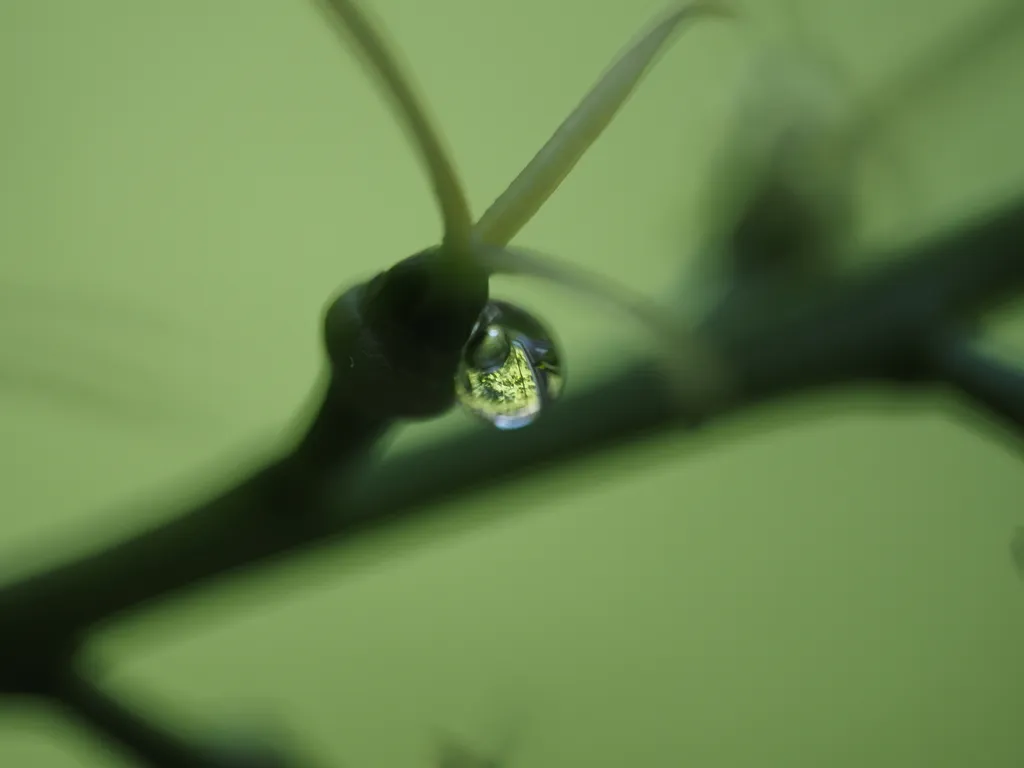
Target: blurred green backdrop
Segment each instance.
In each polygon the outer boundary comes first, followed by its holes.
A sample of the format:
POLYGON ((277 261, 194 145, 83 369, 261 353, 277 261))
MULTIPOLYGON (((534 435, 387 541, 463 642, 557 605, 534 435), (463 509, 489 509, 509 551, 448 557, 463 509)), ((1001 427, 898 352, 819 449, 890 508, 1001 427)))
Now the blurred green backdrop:
MULTIPOLYGON (((1010 531, 1024 520, 1024 476, 1019 457, 942 398, 889 404, 845 394, 782 407, 697 439, 668 439, 464 504, 508 515, 482 526, 433 526, 315 557, 177 603, 108 632, 95 650, 111 667, 110 686, 189 727, 278 725, 325 766, 427 766, 432 729, 446 729, 485 749, 517 730, 514 766, 1024 766, 1024 593, 1007 557, 1010 531)), ((0 273, 1 575, 6 578, 158 520, 257 461, 293 423, 319 372, 318 317, 329 295, 437 239, 438 221, 422 174, 373 87, 305 1, 289 0, 153 3, 10 0, 0 5, 0 273)), ((724 25, 711 23, 687 30, 600 142, 519 239, 664 298, 697 248, 699 200, 749 61, 749 42, 724 25)), ((453 148, 476 210, 481 211, 529 158, 623 44, 662 6, 662 2, 367 0, 401 47, 453 148)), ((892 133, 911 176, 898 194, 884 172, 866 175, 866 240, 878 245, 940 227, 1024 184, 1019 76, 1024 57, 1019 41, 978 58, 892 133)), ((860 86, 873 87, 988 6, 975 0, 823 0, 803 6, 808 28, 860 86)), ((572 383, 621 364, 625 349, 648 343, 639 331, 573 295, 530 282, 501 282, 493 291, 539 312, 563 338, 572 383)), ((0 765, 15 768, 116 767, 127 764, 50 711, 9 703, 0 712, 0 765)), ((470 425, 462 414, 403 433, 392 451, 470 425)), ((786 34, 781 0, 747 3, 755 28, 786 34)))

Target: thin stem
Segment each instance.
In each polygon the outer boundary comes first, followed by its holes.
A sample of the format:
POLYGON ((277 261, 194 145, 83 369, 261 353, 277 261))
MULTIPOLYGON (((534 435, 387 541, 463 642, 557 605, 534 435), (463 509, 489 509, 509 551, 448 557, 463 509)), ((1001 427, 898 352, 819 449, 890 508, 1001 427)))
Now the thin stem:
POLYGON ((384 91, 392 105, 394 115, 413 143, 427 170, 444 223, 444 244, 449 252, 464 259, 470 257, 470 236, 472 221, 468 203, 452 161, 442 142, 440 132, 436 129, 414 87, 412 78, 400 63, 398 56, 386 43, 382 32, 375 28, 365 12, 353 0, 319 0, 319 4, 335 30, 350 39, 364 62, 384 87, 384 91))
POLYGON ((507 245, 534 216, 565 179, 631 96, 683 22, 706 16, 728 16, 731 12, 726 2, 714 0, 691 0, 676 4, 623 51, 520 173, 483 214, 474 227, 473 234, 479 242, 501 246, 507 245))
POLYGON ((630 316, 651 331, 664 353, 663 368, 671 376, 680 396, 685 398, 716 399, 729 396, 731 385, 728 371, 716 357, 675 314, 643 295, 637 294, 600 274, 561 261, 552 255, 516 246, 500 248, 483 244, 478 249, 482 263, 495 274, 526 276, 543 278, 575 291, 585 298, 604 301, 608 307, 630 316))

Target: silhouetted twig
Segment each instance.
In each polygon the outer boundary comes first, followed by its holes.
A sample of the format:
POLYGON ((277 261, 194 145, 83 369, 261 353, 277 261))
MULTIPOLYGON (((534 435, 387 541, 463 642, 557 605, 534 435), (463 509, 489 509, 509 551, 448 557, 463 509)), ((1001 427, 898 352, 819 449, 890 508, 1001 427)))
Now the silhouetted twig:
POLYGON ((865 273, 813 282, 796 294, 735 296, 711 316, 702 332, 725 355, 740 384, 735 396, 713 412, 691 411, 680 405, 654 362, 642 362, 604 382, 570 395, 532 428, 512 433, 474 430, 425 449, 361 464, 357 473, 345 473, 382 432, 384 420, 364 419, 360 408, 342 408, 338 388, 327 389, 324 406, 300 445, 226 493, 169 523, 101 551, 0 589, 0 660, 12 664, 61 637, 87 632, 102 622, 230 573, 236 576, 269 558, 351 538, 369 527, 388 524, 431 509, 454 496, 509 481, 528 472, 551 468, 667 430, 690 428, 773 399, 831 386, 916 382, 924 387, 953 372, 962 379, 963 366, 926 367, 933 331, 949 318, 973 314, 1024 285, 1024 201, 865 273))
POLYGON ((146 765, 155 765, 168 768, 310 768, 309 763, 290 759, 249 739, 234 739, 224 736, 199 739, 173 730, 140 712, 138 704, 129 705, 95 683, 85 671, 73 666, 69 666, 62 671, 50 696, 77 721, 110 744, 118 746, 121 752, 146 765))
POLYGON ((935 376, 951 385, 981 411, 997 423, 1012 430, 1019 437, 1024 438, 1024 369, 1000 360, 982 348, 976 335, 965 328, 959 327, 954 330, 937 336, 932 347, 932 360, 935 370, 935 376))
MULTIPOLYGON (((1024 382, 1021 374, 983 356, 959 328, 1024 287, 1024 198, 855 272, 787 269, 784 259, 758 259, 756 271, 737 266, 720 301, 680 343, 695 342, 724 373, 723 388, 711 397, 682 391, 662 358, 638 360, 610 378, 574 389, 529 429, 510 433, 478 428, 405 454, 380 457, 374 449, 383 435, 400 423, 439 416, 454 404, 453 379, 474 325, 488 301, 489 264, 478 255, 515 257, 502 247, 555 187, 609 113, 624 100, 662 41, 690 8, 669 13, 592 91, 592 113, 579 112, 556 133, 564 152, 538 156, 511 187, 520 197, 504 196, 474 225, 436 137, 408 93, 399 98, 410 131, 429 167, 447 231, 443 241, 334 299, 324 317, 324 341, 329 364, 318 408, 298 441, 232 488, 163 524, 0 588, 0 693, 52 698, 147 765, 166 767, 251 768, 289 765, 269 752, 223 749, 193 742, 143 717, 99 688, 79 666, 81 646, 98 627, 229 575, 237 578, 272 561, 352 540, 367 531, 444 510, 443 502, 670 431, 692 430, 766 403, 826 388, 953 386, 1024 434, 1024 382), (594 123, 575 137, 569 127, 594 123)), ((351 3, 323 1, 328 11, 336 11, 388 83, 400 77, 379 63, 387 53, 351 3)), ((781 242, 796 243, 812 228, 798 207, 781 242)))

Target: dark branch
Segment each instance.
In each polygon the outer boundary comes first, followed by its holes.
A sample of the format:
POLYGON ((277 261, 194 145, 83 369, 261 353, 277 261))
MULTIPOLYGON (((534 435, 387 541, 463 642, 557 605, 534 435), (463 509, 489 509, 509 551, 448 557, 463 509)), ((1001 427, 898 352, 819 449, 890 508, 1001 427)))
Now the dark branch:
POLYGON ((62 707, 78 722, 143 765, 164 768, 298 768, 298 764, 279 755, 271 749, 251 746, 250 740, 212 739, 201 741, 177 732, 140 713, 138 705, 130 705, 105 691, 81 671, 70 666, 63 668, 51 696, 62 707))
MULTIPOLYGON (((574 392, 529 430, 507 433, 478 429, 412 453, 379 459, 373 450, 393 424, 437 416, 452 407, 454 374, 472 328, 488 300, 488 276, 482 265, 430 248, 336 298, 326 313, 324 334, 329 370, 319 406, 301 439, 233 487, 167 523, 0 588, 0 694, 40 696, 58 703, 84 724, 143 763, 164 768, 283 768, 296 765, 268 749, 249 749, 240 744, 191 739, 162 726, 100 689, 83 670, 79 650, 97 626, 223 577, 319 546, 351 540, 364 532, 442 508, 443 501, 580 459, 667 431, 692 429, 780 398, 838 386, 953 386, 987 413, 1024 434, 1024 374, 983 354, 965 329, 981 313, 1024 288, 1024 197, 993 215, 855 274, 832 274, 829 243, 847 231, 828 205, 829 199, 807 200, 769 183, 766 195, 739 209, 725 248, 731 289, 698 330, 703 347, 714 351, 730 371, 729 390, 715 399, 683 399, 657 360, 640 361, 611 378, 574 392)), ((462 748, 440 753, 446 765, 494 765, 462 748)), ((1018 534, 1010 548, 1017 568, 1024 571, 1024 536, 1018 534)))
POLYGON ((1024 438, 1024 369, 1004 362, 982 349, 978 339, 966 329, 959 329, 938 336, 932 347, 932 361, 936 377, 950 384, 990 420, 1001 426, 1012 430, 1018 438, 1024 438))
MULTIPOLYGON (((709 320, 705 330, 732 365, 740 386, 738 397, 716 413, 689 411, 671 396, 654 364, 644 362, 569 398, 533 428, 509 435, 480 430, 374 464, 344 489, 338 505, 351 517, 371 521, 425 507, 467 492, 501 484, 539 470, 553 468, 672 429, 691 429, 719 416, 733 414, 767 401, 825 387, 862 384, 940 386, 948 372, 934 369, 925 353, 934 328, 942 327, 948 317, 965 317, 982 311, 1024 287, 1024 199, 991 217, 925 244, 859 276, 820 281, 787 290, 750 288, 751 293, 735 294, 709 320)), ((1016 392, 1017 401, 1024 397, 1023 385, 1016 392)))
POLYGON ((308 436, 298 448, 219 497, 169 523, 101 551, 0 589, 0 625, 5 649, 38 645, 48 638, 86 631, 93 625, 225 574, 248 568, 273 556, 356 535, 364 527, 385 523, 469 490, 508 481, 530 471, 560 464, 673 428, 688 427, 771 399, 829 386, 914 380, 929 383, 935 381, 922 350, 937 327, 981 311, 1024 285, 1024 202, 1019 201, 995 215, 920 246, 912 253, 860 274, 815 281, 782 293, 774 288, 733 295, 710 319, 702 332, 733 368, 740 389, 717 413, 688 410, 672 395, 653 363, 640 363, 610 380, 574 394, 532 428, 511 434, 477 430, 417 452, 359 465, 359 472, 343 471, 379 436, 386 422, 363 415, 368 408, 348 390, 346 399, 332 386, 308 436))
POLYGON ((1021 377, 989 362, 956 335, 936 343, 936 331, 973 317, 1024 287, 1024 199, 993 215, 856 274, 742 284, 726 297, 700 330, 704 342, 728 363, 736 388, 711 407, 685 404, 653 361, 640 362, 616 376, 570 395, 535 426, 512 434, 478 429, 420 451, 373 461, 373 446, 393 422, 439 414, 452 404, 452 381, 463 341, 486 299, 486 276, 455 281, 429 273, 437 267, 429 252, 411 258, 368 284, 343 294, 326 313, 326 338, 331 371, 320 408, 298 444, 223 494, 163 525, 0 589, 0 692, 52 695, 92 726, 154 766, 194 765, 225 768, 253 765, 237 755, 209 753, 130 711, 73 672, 78 641, 102 623, 230 573, 238 573, 277 557, 348 538, 438 507, 442 501, 671 430, 691 428, 774 399, 832 386, 873 384, 926 385, 949 381, 1019 426, 1021 377))

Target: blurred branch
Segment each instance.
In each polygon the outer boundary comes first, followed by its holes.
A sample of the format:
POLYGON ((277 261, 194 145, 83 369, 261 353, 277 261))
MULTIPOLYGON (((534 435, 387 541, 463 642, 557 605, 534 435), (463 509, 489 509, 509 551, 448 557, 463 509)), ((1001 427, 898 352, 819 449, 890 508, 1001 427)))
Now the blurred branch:
POLYGON ((817 279, 786 292, 755 286, 732 295, 708 319, 702 333, 730 364, 739 386, 733 399, 719 402, 715 412, 694 410, 677 400, 655 362, 642 362, 608 380, 572 394, 534 427, 510 434, 478 429, 417 451, 372 462, 363 455, 382 431, 382 424, 365 418, 359 402, 346 406, 340 393, 330 394, 301 445, 220 496, 170 522, 105 549, 0 588, 1 658, 17 658, 19 648, 36 646, 45 640, 86 632, 99 623, 199 585, 228 572, 236 574, 275 556, 354 536, 362 529, 405 517, 460 494, 509 481, 531 471, 558 466, 668 430, 691 427, 772 399, 830 386, 913 381, 931 385, 940 376, 963 376, 963 366, 929 367, 933 330, 982 310, 1024 285, 1024 203, 1023 199, 971 225, 916 247, 914 252, 858 274, 817 279))
MULTIPOLYGON (((944 38, 927 54, 915 58, 911 64, 889 80, 887 86, 872 98, 872 114, 878 116, 886 123, 907 115, 909 111, 939 94, 948 86, 950 78, 971 70, 971 66, 986 55, 1012 42, 1015 36, 1019 36, 1024 25, 1024 5, 1018 0, 998 0, 979 12, 971 15, 970 19, 952 35, 944 38)), ((873 133, 882 126, 877 123, 860 127, 867 134, 873 133)))
POLYGON ((1018 438, 1024 439, 1024 369, 1001 361, 981 348, 978 339, 965 328, 958 329, 938 336, 931 349, 931 359, 935 377, 948 383, 993 421, 1012 430, 1018 438))
MULTIPOLYGON (((945 383, 947 371, 933 368, 925 353, 933 330, 954 318, 978 312, 1024 286, 1024 198, 994 215, 919 246, 859 275, 815 280, 801 287, 753 286, 730 296, 708 320, 704 332, 727 358, 739 383, 738 395, 715 412, 689 410, 674 398, 654 362, 641 363, 572 396, 531 429, 507 435, 478 430, 370 466, 342 490, 338 501, 350 520, 374 521, 508 482, 537 471, 551 469, 664 432, 696 428, 717 417, 735 414, 771 400, 840 385, 883 384, 928 386, 945 383)), ((1024 398, 1024 386, 1016 396, 1024 398)))
POLYGON ((691 428, 767 401, 825 387, 874 383, 929 385, 949 381, 1020 426, 1021 376, 1008 374, 953 336, 936 347, 935 330, 983 311, 1024 286, 1024 198, 995 213, 856 274, 737 287, 708 318, 700 333, 729 363, 739 386, 731 399, 718 401, 714 410, 694 409, 678 399, 655 361, 641 362, 616 376, 570 395, 534 427, 510 433, 479 429, 417 451, 372 461, 370 450, 391 422, 339 369, 323 393, 323 404, 299 445, 225 493, 170 522, 102 550, 0 588, 0 691, 46 690, 54 678, 63 681, 58 697, 93 726, 120 740, 153 765, 176 766, 178 759, 188 747, 73 676, 60 677, 68 657, 44 649, 66 648, 65 638, 82 637, 101 623, 209 582, 212 578, 254 568, 272 556, 295 555, 316 545, 350 539, 361 532, 433 510, 453 497, 511 481, 532 472, 550 469, 663 432, 691 428))
POLYGON ((51 695, 53 700, 89 730, 113 744, 142 764, 170 768, 297 768, 298 764, 282 757, 270 750, 228 740, 201 742, 187 737, 140 713, 137 706, 127 704, 105 691, 77 667, 67 666, 63 670, 51 695))
POLYGON ((670 430, 689 429, 771 400, 829 386, 886 383, 927 385, 949 381, 1020 427, 1021 377, 980 356, 970 344, 955 334, 935 344, 935 328, 949 327, 952 318, 969 318, 1024 286, 1024 200, 858 274, 815 279, 803 285, 750 285, 727 296, 700 331, 729 362, 739 386, 731 400, 719 401, 715 411, 691 409, 672 392, 656 362, 646 361, 568 397, 532 428, 510 433, 478 429, 417 451, 372 461, 370 450, 389 422, 355 399, 338 376, 324 389, 322 406, 299 445, 225 493, 170 522, 102 550, 0 588, 0 689, 16 693, 48 691, 89 725, 121 743, 148 764, 159 766, 197 765, 224 768, 252 764, 217 761, 100 692, 86 680, 70 672, 67 638, 83 637, 98 624, 209 582, 213 577, 252 570, 272 556, 295 555, 316 545, 350 539, 364 531, 441 508, 442 502, 539 471, 548 470, 670 430))
MULTIPOLYGON (((965 329, 976 316, 1024 289, 1024 198, 855 272, 836 273, 827 234, 842 233, 829 216, 828 195, 790 196, 792 178, 767 175, 763 194, 729 209, 728 242, 721 250, 731 257, 727 291, 697 327, 698 342, 729 370, 729 388, 714 398, 682 398, 662 359, 641 360, 607 379, 573 391, 531 428, 510 433, 479 428, 409 453, 380 458, 374 448, 394 424, 439 416, 454 404, 453 381, 465 344, 488 300, 488 270, 463 247, 446 252, 445 246, 465 234, 456 190, 439 195, 448 228, 443 245, 421 252, 338 297, 326 311, 323 334, 330 370, 316 411, 300 439, 236 485, 175 518, 109 546, 0 587, 0 694, 43 696, 58 702, 90 727, 147 764, 171 768, 270 768, 286 765, 269 751, 222 749, 194 743, 140 715, 100 689, 80 669, 78 648, 101 625, 229 575, 236 577, 278 560, 354 539, 368 531, 444 510, 446 501, 669 432, 691 430, 778 399, 839 386, 953 387, 1019 431, 1024 431, 1024 375, 981 354, 965 329), (807 260, 792 259, 806 245, 807 260)), ((387 54, 360 21, 357 30, 380 64, 387 54)), ((359 21, 354 5, 336 0, 329 5, 359 21)), ((464 761, 470 752, 450 749, 441 759, 464 761)), ((433 133, 425 123, 416 134, 428 146, 433 133)))
POLYGON ((53 692, 53 699, 89 730, 120 746, 122 750, 146 765, 165 766, 169 768, 192 766, 199 768, 235 768, 230 763, 209 761, 200 748, 178 734, 153 722, 139 713, 137 709, 129 706, 103 691, 89 679, 69 667, 64 671, 60 684, 53 692))
POLYGON ((17 637, 29 647, 38 646, 38 639, 79 635, 98 621, 160 595, 197 582, 213 574, 259 562, 266 557, 322 535, 327 516, 322 509, 322 488, 331 482, 333 473, 366 457, 387 423, 365 415, 358 400, 345 407, 343 399, 330 388, 311 428, 297 447, 215 498, 161 526, 109 548, 0 590, 0 650, 6 650, 17 637))

